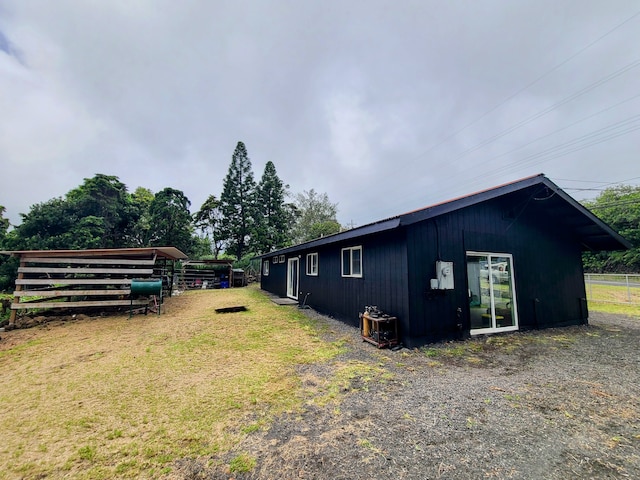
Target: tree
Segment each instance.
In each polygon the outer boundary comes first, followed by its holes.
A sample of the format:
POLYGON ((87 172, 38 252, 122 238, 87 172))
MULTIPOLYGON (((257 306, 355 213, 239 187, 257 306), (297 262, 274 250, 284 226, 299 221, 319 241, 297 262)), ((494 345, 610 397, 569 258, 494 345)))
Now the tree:
POLYGON ((223 191, 220 198, 220 211, 222 215, 220 226, 220 239, 226 242, 228 249, 234 253, 237 259, 241 259, 249 245, 251 232, 253 228, 255 207, 255 183, 250 162, 244 142, 238 142, 232 157, 231 163, 223 184, 223 191))
POLYGON ((640 186, 618 186, 605 189, 594 201, 584 202, 585 206, 615 230, 632 243, 633 248, 626 251, 586 253, 582 256, 586 271, 593 272, 618 272, 625 273, 640 272, 640 186))
POLYGON ((134 247, 145 247, 150 246, 152 231, 150 207, 155 197, 154 193, 149 189, 142 187, 138 187, 131 196, 132 207, 135 211, 135 222, 131 225, 130 232, 129 244, 134 247))
MULTIPOLYGON (((15 259, 11 260, 11 258, 0 254, 0 291, 8 290, 13 284, 17 275, 17 262, 15 259)), ((4 214, 6 210, 4 206, 0 205, 0 249, 8 248, 5 241, 10 223, 8 219, 4 218, 4 214)))
POLYGON ((194 246, 192 219, 189 210, 190 202, 182 191, 167 187, 156 194, 150 206, 150 222, 152 226, 152 234, 150 244, 153 246, 174 246, 186 254, 190 255, 194 246))
POLYGON ((10 223, 8 219, 4 218, 4 215, 6 211, 6 209, 4 206, 0 205, 0 246, 3 244, 1 243, 5 236, 7 232, 10 225, 10 223))
POLYGON ((136 210, 132 205, 131 198, 125 185, 115 176, 97 174, 92 178, 85 178, 83 184, 67 193, 66 199, 71 205, 77 219, 82 219, 82 225, 75 224, 74 229, 80 228, 80 233, 92 235, 91 243, 82 248, 111 248, 127 246, 132 224, 136 219, 136 210))
POLYGON ((295 200, 296 221, 293 227, 292 236, 295 243, 301 243, 331 234, 337 233, 341 230, 341 226, 336 218, 338 209, 336 204, 331 203, 326 193, 320 194, 316 193, 313 188, 309 191, 305 191, 296 195, 295 200))
POLYGON ((290 242, 290 229, 292 218, 292 213, 285 203, 285 198, 287 194, 287 188, 278 176, 273 162, 268 161, 261 179, 256 188, 256 198, 257 202, 254 246, 254 250, 258 253, 266 253, 285 246, 290 242))
POLYGON ((92 178, 85 179, 82 185, 68 192, 64 198, 56 198, 32 206, 27 214, 21 214, 22 222, 16 229, 12 242, 20 249, 68 249, 111 248, 128 246, 128 240, 131 223, 135 220, 136 211, 132 208, 131 199, 124 184, 119 181, 117 177, 98 174, 92 178))
MULTIPOLYGON (((11 241, 13 249, 73 249, 75 245, 94 242, 94 235, 87 232, 83 232, 86 238, 74 238, 74 229, 80 220, 71 202, 63 198, 55 198, 48 201, 33 205, 27 214, 20 214, 22 218, 21 224, 14 229, 11 241)), ((86 248, 83 246, 77 246, 74 248, 86 248)), ((94 234, 101 235, 101 231, 94 234)))
POLYGON ((220 237, 220 226, 222 217, 220 207, 220 202, 216 199, 215 195, 209 195, 198 211, 193 216, 195 227, 202 232, 203 237, 207 238, 210 244, 211 250, 215 259, 218 259, 220 253, 222 248, 222 241, 220 237))

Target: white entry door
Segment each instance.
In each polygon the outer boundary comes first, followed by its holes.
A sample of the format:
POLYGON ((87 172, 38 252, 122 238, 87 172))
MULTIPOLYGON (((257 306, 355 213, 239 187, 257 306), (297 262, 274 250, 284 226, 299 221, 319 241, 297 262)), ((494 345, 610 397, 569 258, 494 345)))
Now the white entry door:
POLYGON ((298 300, 298 293, 299 271, 299 258, 288 258, 287 279, 287 297, 298 300))

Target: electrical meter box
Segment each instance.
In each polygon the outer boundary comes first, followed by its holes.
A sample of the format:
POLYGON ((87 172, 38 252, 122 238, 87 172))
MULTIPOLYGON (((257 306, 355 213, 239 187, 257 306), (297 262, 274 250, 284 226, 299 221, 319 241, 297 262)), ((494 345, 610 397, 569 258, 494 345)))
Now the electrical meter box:
POLYGON ((438 288, 441 290, 447 290, 454 289, 453 262, 437 261, 436 264, 436 274, 438 282, 438 288))

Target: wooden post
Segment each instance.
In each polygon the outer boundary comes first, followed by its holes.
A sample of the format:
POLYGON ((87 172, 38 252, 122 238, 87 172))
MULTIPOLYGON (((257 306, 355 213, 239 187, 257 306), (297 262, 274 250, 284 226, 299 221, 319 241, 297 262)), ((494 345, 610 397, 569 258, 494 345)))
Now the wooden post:
MULTIPOLYGON (((17 309, 12 308, 10 313, 9 324, 10 327, 14 327, 17 314, 17 309)), ((14 295, 12 306, 13 308, 13 303, 20 303, 22 297, 14 295)), ((21 291, 23 286, 16 281, 15 291, 21 291)), ((25 273, 19 271, 17 278, 19 280, 23 279, 25 273)), ((20 266, 21 267, 25 266, 26 262, 21 255, 20 266)))

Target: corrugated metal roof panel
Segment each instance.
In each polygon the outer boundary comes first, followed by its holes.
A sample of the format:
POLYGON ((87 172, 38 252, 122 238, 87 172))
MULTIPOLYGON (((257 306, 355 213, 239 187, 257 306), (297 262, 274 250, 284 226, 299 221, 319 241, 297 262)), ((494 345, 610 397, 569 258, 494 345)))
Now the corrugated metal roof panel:
POLYGON ((46 257, 78 257, 121 256, 125 257, 132 256, 147 256, 156 254, 157 256, 173 260, 186 259, 188 256, 175 247, 144 247, 142 248, 125 248, 103 249, 67 250, 31 250, 9 251, 0 251, 1 254, 12 255, 46 257))

